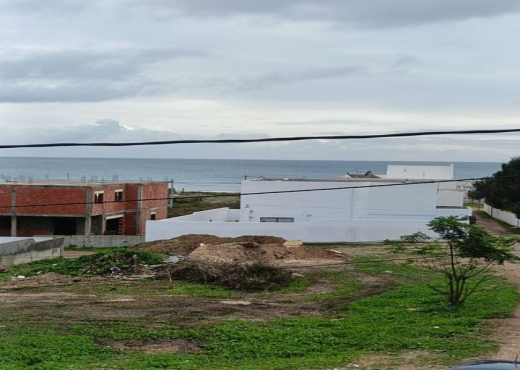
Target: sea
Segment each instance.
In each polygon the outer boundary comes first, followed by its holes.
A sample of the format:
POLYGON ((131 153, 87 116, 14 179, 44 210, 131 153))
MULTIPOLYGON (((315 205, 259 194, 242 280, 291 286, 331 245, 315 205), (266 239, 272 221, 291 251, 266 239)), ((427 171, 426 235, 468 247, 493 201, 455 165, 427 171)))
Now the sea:
POLYGON ((257 178, 328 179, 337 178, 345 173, 370 171, 376 174, 385 174, 387 165, 392 164, 433 165, 454 165, 455 178, 460 179, 478 178, 489 176, 500 169, 501 162, 423 162, 401 161, 365 161, 283 160, 205 159, 165 159, 121 158, 60 158, 38 157, 0 157, 0 181, 24 181, 48 179, 63 179, 89 181, 118 181, 129 180, 152 181, 170 181, 176 190, 211 192, 239 192, 241 180, 257 178))

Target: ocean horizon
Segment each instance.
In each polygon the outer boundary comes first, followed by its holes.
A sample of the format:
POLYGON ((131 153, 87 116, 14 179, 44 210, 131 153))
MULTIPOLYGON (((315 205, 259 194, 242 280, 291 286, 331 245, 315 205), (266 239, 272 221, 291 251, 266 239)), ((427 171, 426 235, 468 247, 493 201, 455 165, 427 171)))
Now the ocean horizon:
POLYGON ((176 190, 195 191, 239 191, 242 179, 265 177, 270 178, 316 179, 333 179, 349 172, 363 172, 370 171, 376 174, 384 174, 389 164, 436 165, 454 165, 455 178, 460 179, 487 177, 500 169, 501 162, 461 162, 439 161, 358 161, 336 160, 272 160, 250 159, 177 159, 155 158, 95 158, 19 157, 0 157, 0 181, 24 181, 48 179, 62 179, 92 181, 134 180, 141 181, 172 181, 176 190))

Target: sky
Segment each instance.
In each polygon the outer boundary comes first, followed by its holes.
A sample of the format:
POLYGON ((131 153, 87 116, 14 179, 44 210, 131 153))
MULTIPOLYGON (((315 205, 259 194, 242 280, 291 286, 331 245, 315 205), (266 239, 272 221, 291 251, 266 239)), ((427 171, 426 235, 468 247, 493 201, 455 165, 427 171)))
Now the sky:
MULTIPOLYGON (((435 130, 508 129, 520 128, 520 50, 517 39, 520 32, 520 1, 511 0, 155 0, 0 0, 0 145, 65 142, 122 142, 197 139, 257 138, 303 136, 380 134, 435 130)), ((0 149, 0 156, 28 156, 276 159, 477 161, 505 162, 520 154, 519 134, 500 134, 433 136, 369 140, 310 140, 295 142, 240 144, 197 144, 112 148, 90 148, 0 149)))

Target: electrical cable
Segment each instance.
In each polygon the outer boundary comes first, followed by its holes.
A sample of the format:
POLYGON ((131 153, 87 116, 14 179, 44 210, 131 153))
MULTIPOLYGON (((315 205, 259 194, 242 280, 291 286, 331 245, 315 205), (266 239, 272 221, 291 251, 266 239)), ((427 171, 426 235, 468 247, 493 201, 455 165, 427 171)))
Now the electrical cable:
POLYGON ((512 129, 474 130, 451 131, 453 130, 443 131, 405 132, 400 133, 378 134, 354 135, 327 135, 282 137, 251 139, 215 139, 193 140, 195 139, 183 140, 149 141, 143 142, 106 142, 94 143, 90 142, 84 143, 77 142, 61 143, 23 144, 0 145, 0 149, 29 148, 64 147, 83 147, 87 146, 98 147, 146 146, 188 144, 218 144, 241 143, 274 142, 314 140, 342 140, 361 139, 390 138, 446 135, 490 134, 520 132, 520 128, 512 129))
MULTIPOLYGON (((474 181, 487 179, 490 177, 481 177, 479 178, 453 179, 449 180, 432 180, 416 182, 407 182, 388 184, 366 185, 347 187, 316 188, 308 189, 285 190, 247 193, 226 193, 215 195, 198 195, 179 197, 173 199, 181 199, 205 198, 235 196, 263 195, 272 194, 294 193, 320 191, 345 190, 397 186, 408 186, 422 184, 443 183, 467 181, 474 181)), ((10 205, 0 206, 0 208, 19 208, 55 206, 78 205, 88 205, 114 203, 165 200, 171 199, 171 197, 159 197, 155 198, 143 198, 108 201, 105 200, 98 203, 94 201, 90 202, 78 202, 58 203, 36 204, 10 205)), ((520 175, 511 175, 509 176, 501 176, 498 178, 520 178, 520 175)), ((17 183, 13 183, 15 186, 17 183)))

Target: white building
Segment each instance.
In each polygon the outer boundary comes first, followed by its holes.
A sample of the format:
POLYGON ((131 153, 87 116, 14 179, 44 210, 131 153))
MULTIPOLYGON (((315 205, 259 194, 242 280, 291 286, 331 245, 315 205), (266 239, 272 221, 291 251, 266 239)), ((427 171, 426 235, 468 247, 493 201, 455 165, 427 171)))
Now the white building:
POLYGON ((225 208, 195 213, 191 215, 158 221, 148 221, 146 228, 146 241, 166 239, 186 234, 208 234, 233 237, 243 235, 272 235, 290 239, 298 239, 308 242, 365 242, 392 239, 419 231, 429 233, 427 223, 435 217, 453 215, 463 217, 471 216, 471 210, 463 206, 463 192, 456 188, 456 183, 442 180, 453 180, 453 166, 389 166, 386 175, 365 177, 345 177, 338 179, 295 180, 291 179, 269 179, 243 180, 241 190, 241 210, 232 210, 225 208))

